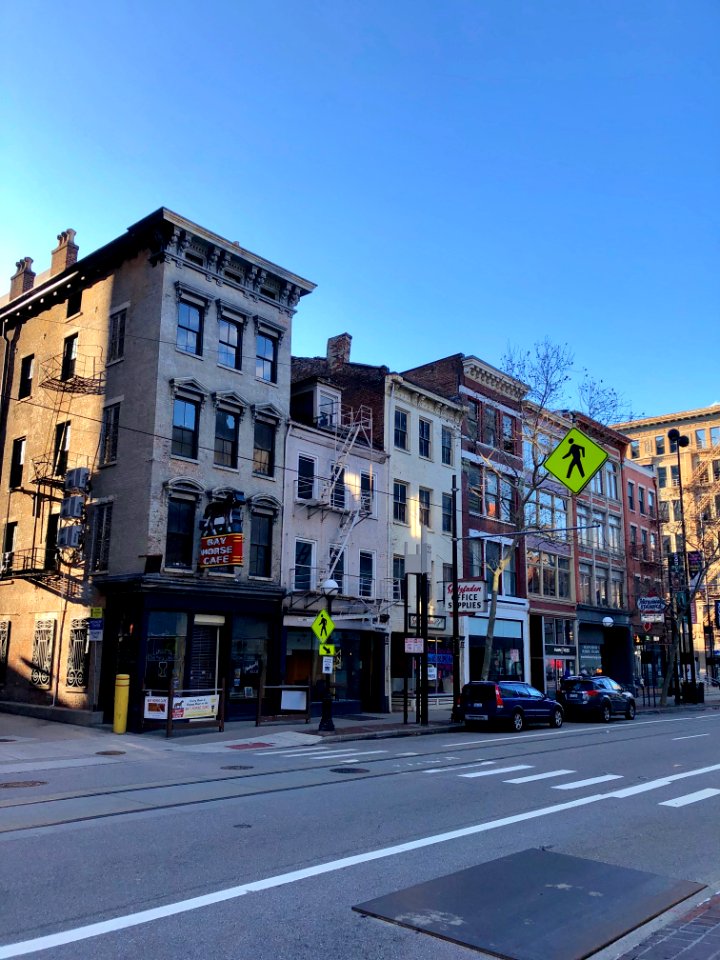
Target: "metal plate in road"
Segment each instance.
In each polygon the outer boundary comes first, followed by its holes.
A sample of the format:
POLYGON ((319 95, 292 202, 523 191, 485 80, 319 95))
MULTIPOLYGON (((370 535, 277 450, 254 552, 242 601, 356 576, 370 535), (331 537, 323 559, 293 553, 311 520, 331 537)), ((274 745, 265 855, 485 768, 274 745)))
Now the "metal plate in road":
POLYGON ((703 889, 701 884, 542 850, 530 849, 354 906, 357 911, 510 960, 537 960, 541 956, 557 960, 582 960, 683 900, 703 889))

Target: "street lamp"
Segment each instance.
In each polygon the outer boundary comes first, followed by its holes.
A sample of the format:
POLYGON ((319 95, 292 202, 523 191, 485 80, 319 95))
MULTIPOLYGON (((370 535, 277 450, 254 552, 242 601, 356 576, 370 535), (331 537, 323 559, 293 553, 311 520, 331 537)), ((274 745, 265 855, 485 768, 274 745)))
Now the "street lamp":
POLYGON ((607 616, 602 619, 602 625, 607 629, 611 628, 614 624, 614 621, 612 617, 607 616))
POLYGON ((686 448, 689 444, 689 439, 687 435, 682 435, 674 428, 668 431, 668 438, 671 444, 675 444, 677 459, 678 481, 680 506, 681 524, 683 543, 683 566, 685 578, 685 613, 684 622, 687 626, 687 632, 689 643, 690 670, 693 695, 693 702, 695 702, 696 694, 696 681, 694 651, 694 642, 690 612, 690 584, 685 515, 681 468, 680 448, 686 448))
MULTIPOLYGON (((318 731, 330 732, 334 732, 335 728, 332 717, 332 697, 334 693, 334 669, 332 675, 325 675, 324 694, 322 704, 322 711, 318 731), (332 676, 332 682, 328 677, 332 676)), ((321 584, 321 591, 326 599, 327 618, 331 619, 332 603, 333 598, 339 593, 339 585, 334 579, 328 578, 321 584)))

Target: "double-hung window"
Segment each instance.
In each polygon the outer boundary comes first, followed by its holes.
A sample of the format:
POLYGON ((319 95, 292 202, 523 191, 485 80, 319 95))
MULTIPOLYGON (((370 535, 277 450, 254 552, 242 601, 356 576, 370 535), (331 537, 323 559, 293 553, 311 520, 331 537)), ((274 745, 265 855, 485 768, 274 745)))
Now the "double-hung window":
POLYGON ((254 431, 253 470, 255 474, 268 477, 274 477, 275 455, 275 445, 276 425, 260 420, 256 420, 254 431))
POLYGON ((219 466, 237 469, 238 463, 239 413, 230 410, 218 407, 216 415, 214 455, 214 463, 219 466))
POLYGON ((463 465, 463 472, 467 480, 468 498, 468 508, 471 513, 479 514, 482 513, 482 495, 481 476, 480 469, 473 464, 465 462, 463 465))
POLYGON ((338 470, 336 464, 331 464, 331 472, 335 479, 332 487, 331 502, 333 507, 340 510, 344 510, 346 506, 346 497, 345 472, 344 467, 338 470))
POLYGON ((113 502, 106 502, 95 505, 92 510, 92 536, 90 556, 90 567, 92 572, 98 572, 107 570, 109 565, 109 555, 113 502))
POLYGON ((67 472, 70 445, 71 429, 71 421, 56 424, 55 435, 53 465, 53 471, 55 476, 62 476, 67 472))
POLYGON ((405 599, 405 557, 398 555, 393 555, 393 601, 400 601, 405 599))
POLYGON ((255 577, 270 578, 272 573, 272 535, 273 517, 268 514, 252 514, 251 525, 251 537, 250 554, 249 575, 255 577))
POLYGON ((14 489, 22 486, 25 455, 26 437, 18 438, 13 441, 9 479, 9 488, 14 489))
POLYGON ((116 462, 118 449, 120 403, 104 407, 100 448, 100 465, 106 465, 116 462))
POLYGON ((486 404, 483 409, 483 433, 482 440, 485 445, 493 447, 497 447, 497 409, 486 404))
POLYGON ((374 510, 374 479, 372 474, 363 472, 361 475, 361 486, 360 490, 362 510, 372 514, 374 510))
POLYGON ((236 370, 240 370, 242 366, 242 325, 238 322, 222 316, 218 321, 218 364, 236 370))
POLYGON ((432 491, 426 488, 419 488, 419 520, 420 526, 430 527, 431 511, 431 501, 432 491))
POLYGON ((441 432, 441 457, 443 465, 452 465, 453 461, 452 452, 452 448, 453 434, 450 428, 443 426, 441 432))
POLYGON ((407 523, 407 503, 408 485, 403 482, 395 480, 393 484, 393 519, 398 522, 403 523, 407 523))
POLYGON ((442 493, 442 532, 447 533, 452 533, 452 515, 453 499, 452 494, 442 493))
POLYGON ((399 449, 408 450, 408 414, 404 411, 396 409, 394 415, 394 446, 399 449))
POLYGON ((299 454, 298 463, 297 498, 301 500, 309 500, 313 498, 315 494, 314 490, 315 480, 315 459, 299 454))
POLYGON ((176 346, 178 350, 196 356, 202 356, 204 312, 200 305, 181 298, 178 303, 178 321, 176 339, 176 346))
POLYGON ((312 541, 296 539, 295 548, 294 590, 309 591, 313 586, 313 562, 315 545, 312 541))
POLYGON ((419 445, 419 455, 424 458, 431 459, 431 439, 432 423, 426 420, 420 418, 419 423, 418 437, 419 445))
POLYGON ((360 551, 359 556, 359 596, 365 598, 372 598, 374 595, 374 554, 370 552, 360 551))
POLYGON ((278 339, 265 333, 259 332, 256 335, 256 377, 261 380, 270 383, 277 383, 278 349, 278 339))
POLYGON ((176 396, 173 406, 173 425, 171 451, 172 455, 193 459, 198 459, 199 435, 199 420, 200 406, 199 402, 176 396))
POLYGON ((34 366, 34 355, 29 355, 22 358, 21 362, 19 383, 18 390, 18 399, 22 399, 31 395, 32 391, 32 387, 34 366))
POLYGON ((196 500, 170 496, 168 503, 167 530, 166 539, 165 566, 170 568, 187 569, 192 568, 196 507, 196 500))
POLYGON ((75 375, 77 361, 78 339, 78 334, 74 334, 64 339, 61 370, 61 375, 60 379, 64 382, 71 380, 75 375))
POLYGON ((124 357, 125 332, 126 322, 126 310, 123 309, 115 312, 110 315, 110 323, 108 353, 108 362, 111 363, 124 357))

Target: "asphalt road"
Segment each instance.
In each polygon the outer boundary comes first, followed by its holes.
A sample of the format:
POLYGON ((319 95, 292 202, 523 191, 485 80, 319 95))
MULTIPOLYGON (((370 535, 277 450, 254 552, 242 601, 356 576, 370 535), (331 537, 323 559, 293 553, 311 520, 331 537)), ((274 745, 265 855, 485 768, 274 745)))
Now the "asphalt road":
POLYGON ((0 959, 33 954, 55 960, 100 960, 129 957, 278 960, 388 958, 478 958, 478 953, 431 936, 360 915, 350 909, 357 903, 519 851, 540 848, 706 884, 712 893, 720 887, 720 783, 720 713, 710 712, 593 724, 570 724, 555 732, 542 727, 517 735, 501 732, 462 732, 424 737, 234 750, 222 745, 182 743, 162 752, 146 747, 90 764, 47 766, 32 773, 39 785, 3 796, 0 806, 0 959))

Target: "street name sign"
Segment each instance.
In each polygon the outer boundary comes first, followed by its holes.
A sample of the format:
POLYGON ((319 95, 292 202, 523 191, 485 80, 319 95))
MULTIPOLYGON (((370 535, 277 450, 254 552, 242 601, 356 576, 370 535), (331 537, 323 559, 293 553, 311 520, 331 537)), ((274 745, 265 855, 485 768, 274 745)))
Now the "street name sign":
POLYGON ((608 459, 608 453, 587 435, 576 428, 572 428, 565 436, 545 460, 543 465, 548 472, 568 488, 574 494, 579 494, 608 459))
POLYGON ((326 611, 321 611, 311 625, 311 629, 319 641, 328 640, 335 628, 334 622, 326 611))
MULTIPOLYGON (((637 606, 639 613, 646 614, 652 613, 657 614, 663 614, 667 605, 665 601, 661 596, 648 596, 637 597, 637 606)), ((652 618, 645 618, 649 620, 652 618)))

